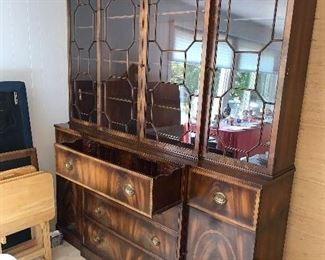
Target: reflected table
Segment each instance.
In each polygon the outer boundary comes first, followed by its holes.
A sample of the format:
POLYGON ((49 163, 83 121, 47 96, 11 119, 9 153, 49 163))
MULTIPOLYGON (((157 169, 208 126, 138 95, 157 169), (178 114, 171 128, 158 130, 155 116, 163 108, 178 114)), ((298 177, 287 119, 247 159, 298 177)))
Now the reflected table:
MULTIPOLYGON (((269 151, 269 146, 271 135, 272 125, 266 122, 263 126, 263 130, 260 126, 250 127, 230 126, 218 128, 213 126, 210 127, 210 139, 213 138, 215 139, 216 150, 222 151, 231 152, 232 157, 239 159, 246 156, 250 157, 259 154, 264 154, 269 151)), ((196 132, 196 124, 191 124, 190 128, 191 132, 196 132)), ((212 148, 211 146, 208 148, 212 148)))

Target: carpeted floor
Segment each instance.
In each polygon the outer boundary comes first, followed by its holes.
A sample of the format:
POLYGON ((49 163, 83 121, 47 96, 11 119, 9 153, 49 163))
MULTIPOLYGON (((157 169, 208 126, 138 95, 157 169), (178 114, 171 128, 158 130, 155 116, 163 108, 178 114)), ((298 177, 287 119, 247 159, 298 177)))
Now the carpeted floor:
POLYGON ((80 254, 79 250, 78 250, 68 243, 64 241, 63 244, 53 249, 53 260, 85 260, 84 258, 80 256, 80 254))

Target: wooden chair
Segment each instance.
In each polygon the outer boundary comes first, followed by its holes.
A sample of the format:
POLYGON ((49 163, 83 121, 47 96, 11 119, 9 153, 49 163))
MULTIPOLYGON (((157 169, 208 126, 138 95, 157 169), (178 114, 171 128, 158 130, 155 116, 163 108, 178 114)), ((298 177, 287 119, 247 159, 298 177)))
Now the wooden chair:
POLYGON ((49 221, 53 218, 55 213, 53 179, 51 174, 38 171, 37 157, 35 148, 13 152, 0 154, 0 163, 5 161, 28 157, 31 157, 31 165, 6 171, 0 172, 0 254, 1 252, 1 244, 6 244, 6 236, 28 228, 32 228, 32 239, 26 242, 22 243, 7 250, 4 252, 14 256, 20 260, 27 260, 42 257, 43 259, 52 260, 49 227, 49 221))

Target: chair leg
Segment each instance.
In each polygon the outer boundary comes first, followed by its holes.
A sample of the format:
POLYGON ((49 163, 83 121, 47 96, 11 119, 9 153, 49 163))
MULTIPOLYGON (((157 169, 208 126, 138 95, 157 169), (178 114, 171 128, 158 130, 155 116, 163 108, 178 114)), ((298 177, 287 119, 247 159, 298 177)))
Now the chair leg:
POLYGON ((2 244, 6 244, 6 237, 4 236, 5 237, 0 236, 0 255, 2 252, 2 244))
POLYGON ((45 252, 44 257, 45 260, 52 260, 52 252, 51 247, 50 234, 49 229, 50 231, 49 222, 45 222, 40 225, 41 226, 44 251, 45 252))
POLYGON ((32 240, 33 238, 36 242, 38 247, 43 247, 42 230, 41 225, 37 225, 33 227, 31 227, 32 235, 32 240))

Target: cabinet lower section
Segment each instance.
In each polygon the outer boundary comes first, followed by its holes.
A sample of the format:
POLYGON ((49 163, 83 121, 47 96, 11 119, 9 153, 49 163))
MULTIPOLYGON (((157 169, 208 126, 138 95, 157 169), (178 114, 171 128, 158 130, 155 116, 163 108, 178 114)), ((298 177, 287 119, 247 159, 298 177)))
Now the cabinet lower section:
POLYGON ((156 214, 151 218, 145 217, 87 189, 57 175, 58 228, 63 232, 65 240, 81 250, 82 255, 89 260, 101 259, 105 260, 160 259, 172 260, 177 259, 202 260, 281 260, 287 216, 287 204, 281 205, 281 194, 291 186, 286 178, 279 181, 275 187, 280 191, 272 196, 278 200, 280 205, 267 205, 269 196, 276 191, 271 186, 264 191, 266 198, 262 198, 260 205, 260 224, 254 229, 234 224, 230 221, 226 221, 214 214, 201 210, 196 207, 177 205, 160 214, 156 214), (275 206, 281 208, 278 215, 271 216, 275 206))
POLYGON ((202 260, 281 260, 282 256, 293 175, 292 169, 275 179, 268 179, 261 176, 232 175, 228 172, 222 172, 163 157, 163 161, 155 154, 146 154, 130 149, 126 152, 118 147, 102 144, 99 140, 91 141, 57 131, 56 159, 57 163, 57 183, 58 227, 63 233, 66 240, 81 250, 82 255, 89 260, 101 259, 105 260, 158 259, 172 260, 177 259, 202 260))

